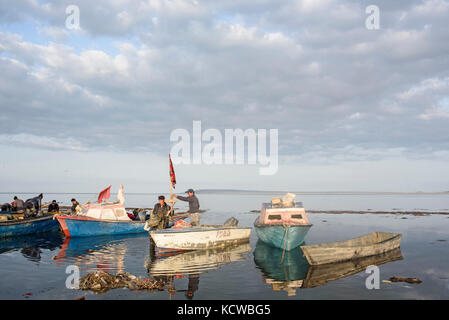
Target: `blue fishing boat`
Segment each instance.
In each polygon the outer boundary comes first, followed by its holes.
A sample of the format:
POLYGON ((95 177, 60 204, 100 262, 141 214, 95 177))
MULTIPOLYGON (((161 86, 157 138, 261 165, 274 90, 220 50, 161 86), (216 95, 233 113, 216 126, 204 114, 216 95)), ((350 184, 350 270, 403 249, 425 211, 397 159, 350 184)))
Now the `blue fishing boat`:
POLYGON ((0 221, 0 238, 13 237, 32 234, 40 233, 45 232, 54 231, 59 229, 59 225, 57 221, 53 219, 53 215, 44 215, 46 216, 37 217, 22 219, 16 219, 4 221, 0 221))
MULTIPOLYGON (((124 202, 123 185, 121 185, 117 197, 119 201, 111 202, 100 202, 101 198, 104 194, 105 190, 100 193, 99 199, 99 203, 89 204, 77 207, 77 215, 57 215, 56 218, 60 225, 66 237, 81 237, 107 235, 115 235, 141 233, 145 233, 145 221, 139 220, 132 220, 128 215, 125 209, 124 202)), ((180 219, 188 218, 188 215, 173 216, 173 223, 180 219)))
POLYGON ((281 201, 272 201, 272 203, 263 203, 261 212, 259 217, 255 220, 254 225, 256 233, 260 240, 272 246, 288 251, 298 247, 303 243, 308 232, 312 226, 309 222, 301 202, 285 202, 281 205, 281 201))

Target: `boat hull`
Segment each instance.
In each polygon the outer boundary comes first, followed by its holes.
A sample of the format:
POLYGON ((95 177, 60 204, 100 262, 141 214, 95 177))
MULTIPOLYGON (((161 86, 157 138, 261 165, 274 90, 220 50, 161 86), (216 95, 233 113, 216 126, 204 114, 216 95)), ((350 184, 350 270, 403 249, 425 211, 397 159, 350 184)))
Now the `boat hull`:
POLYGON ((382 232, 375 232, 370 234, 344 241, 324 243, 320 244, 301 247, 310 265, 316 265, 339 262, 382 254, 400 247, 400 243, 402 238, 401 234, 382 232))
POLYGON ((289 251, 296 248, 302 244, 306 236, 312 225, 291 225, 287 226, 281 225, 267 225, 258 223, 259 219, 258 217, 254 224, 257 236, 262 241, 267 244, 280 249, 284 250, 289 251))
POLYGON ((66 237, 80 237, 104 235, 123 234, 142 233, 146 232, 144 229, 145 222, 139 221, 104 221, 84 217, 68 216, 58 216, 56 217, 66 237))
POLYGON ((19 236, 33 234, 46 232, 55 231, 59 229, 59 225, 57 221, 53 219, 53 215, 41 217, 26 220, 9 221, 0 223, 0 238, 3 238, 19 236))
POLYGON ((170 229, 151 231, 150 235, 158 248, 164 249, 187 250, 194 250, 203 249, 218 248, 241 243, 249 242, 249 239, 251 228, 229 227, 206 228, 198 227, 197 228, 175 229, 170 229))

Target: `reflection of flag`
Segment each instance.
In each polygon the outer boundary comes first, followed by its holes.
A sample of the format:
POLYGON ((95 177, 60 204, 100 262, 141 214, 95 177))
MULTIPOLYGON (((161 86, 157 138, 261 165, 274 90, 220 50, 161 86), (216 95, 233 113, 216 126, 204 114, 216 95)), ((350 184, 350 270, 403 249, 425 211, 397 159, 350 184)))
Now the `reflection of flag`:
POLYGON ((110 190, 111 186, 109 186, 109 187, 105 189, 99 193, 98 202, 98 204, 99 202, 100 204, 103 199, 109 199, 110 195, 110 190))
POLYGON ((170 178, 173 188, 175 188, 176 180, 175 174, 173 166, 171 159, 171 156, 169 155, 170 171, 170 178))

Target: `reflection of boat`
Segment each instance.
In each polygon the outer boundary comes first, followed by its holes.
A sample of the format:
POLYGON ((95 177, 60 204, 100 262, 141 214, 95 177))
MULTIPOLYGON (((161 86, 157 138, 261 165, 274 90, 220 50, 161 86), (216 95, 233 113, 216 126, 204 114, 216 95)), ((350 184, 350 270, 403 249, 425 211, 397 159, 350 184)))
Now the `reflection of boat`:
POLYGON ((54 250, 59 247, 62 243, 62 239, 58 231, 53 231, 38 235, 28 235, 16 237, 4 238, 0 239, 0 254, 8 252, 15 250, 20 250, 24 257, 30 260, 35 261, 39 261, 42 249, 49 250, 54 250))
POLYGON ((175 228, 161 230, 151 231, 150 235, 157 247, 165 249, 186 250, 190 250, 207 249, 227 246, 242 243, 249 242, 249 239, 251 228, 220 225, 200 225, 202 226, 188 228, 174 229, 175 228))
POLYGON ((370 234, 348 240, 336 242, 331 242, 313 245, 301 246, 302 249, 310 265, 317 265, 321 264, 332 263, 380 254, 390 251, 399 247, 402 238, 401 234, 382 232, 375 232, 370 234))
POLYGON ((246 253, 248 253, 251 249, 249 243, 243 243, 235 246, 203 250, 198 250, 181 253, 166 258, 156 259, 153 261, 147 261, 147 268, 151 276, 171 275, 180 274, 196 274, 219 268, 221 266, 225 264, 243 259, 246 253))
POLYGON ((58 230, 59 229, 59 225, 56 220, 53 219, 53 215, 46 215, 39 217, 26 218, 24 219, 22 214, 22 219, 17 219, 5 221, 0 221, 0 238, 21 236, 24 235, 40 233, 58 230))
POLYGON ((310 288, 323 285, 328 282, 349 276, 366 270, 367 266, 374 265, 378 266, 387 263, 403 259, 400 247, 395 249, 375 256, 366 257, 344 262, 321 265, 310 266, 306 277, 301 288, 310 288))
POLYGON ((254 260, 256 265, 262 272, 265 283, 272 285, 273 291, 286 290, 289 296, 296 294, 296 288, 301 287, 304 278, 306 278, 309 265, 304 257, 301 249, 297 247, 297 248, 284 253, 283 250, 273 247, 259 240, 254 251, 254 260))
POLYGON ((254 260, 257 267, 262 270, 263 276, 266 283, 272 285, 274 291, 285 290, 290 295, 296 295, 296 288, 311 288, 323 285, 331 281, 347 277, 366 270, 369 265, 379 265, 403 259, 400 248, 389 251, 383 254, 337 263, 310 266, 302 253, 300 248, 286 252, 282 264, 280 262, 282 258, 283 251, 269 246, 259 241, 254 252, 254 260))
POLYGON ((136 235, 131 234, 129 235, 118 235, 91 237, 87 237, 65 238, 64 242, 61 247, 57 255, 53 259, 57 261, 56 264, 67 263, 81 265, 85 265, 95 270, 100 269, 107 272, 113 271, 118 272, 124 271, 124 262, 125 256, 128 250, 126 241, 141 237, 141 235, 135 234, 136 235))
POLYGON ((272 203, 263 203, 260 215, 254 222, 255 229, 259 239, 268 244, 281 249, 291 250, 299 246, 304 240, 307 233, 312 226, 308 220, 304 209, 301 202, 293 202, 289 205, 276 205, 272 203))

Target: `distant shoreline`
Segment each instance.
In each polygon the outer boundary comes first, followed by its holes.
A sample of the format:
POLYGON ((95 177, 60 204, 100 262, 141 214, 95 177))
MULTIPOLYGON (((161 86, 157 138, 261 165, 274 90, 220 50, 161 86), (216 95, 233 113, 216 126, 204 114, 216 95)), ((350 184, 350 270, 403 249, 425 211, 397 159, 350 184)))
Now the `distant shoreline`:
MULTIPOLYGON (((199 189, 195 191, 198 194, 236 194, 259 195, 283 195, 289 192, 299 195, 449 195, 449 191, 430 192, 420 191, 413 192, 393 191, 294 191, 290 190, 282 191, 271 190, 266 191, 262 190, 245 190, 223 189, 199 189)), ((26 192, 22 192, 12 191, 10 192, 0 192, 0 194, 41 194, 39 193, 48 194, 74 194, 95 195, 99 192, 26 192)), ((168 192, 129 192, 128 195, 145 195, 168 194, 168 192)), ((175 193, 183 193, 185 192, 173 192, 175 193)), ((112 195, 117 193, 111 192, 112 195)))

